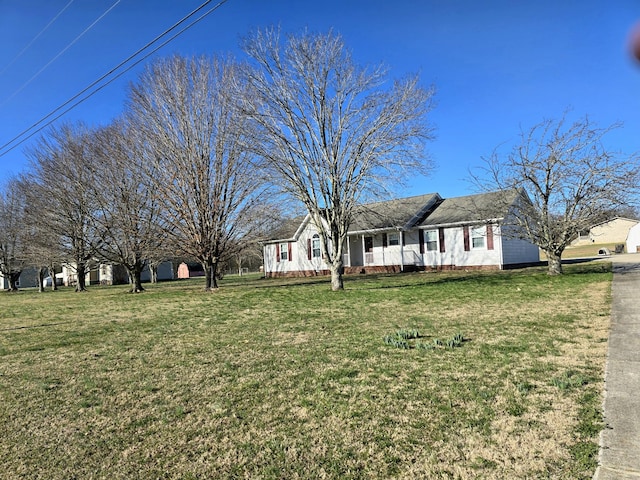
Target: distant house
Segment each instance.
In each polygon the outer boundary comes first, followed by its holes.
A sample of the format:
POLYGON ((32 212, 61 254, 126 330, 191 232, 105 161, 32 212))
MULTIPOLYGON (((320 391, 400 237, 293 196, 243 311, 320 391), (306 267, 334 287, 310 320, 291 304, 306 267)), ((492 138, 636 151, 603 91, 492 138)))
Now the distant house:
POLYGON ((635 225, 630 228, 625 242, 626 246, 626 253, 640 253, 640 223, 636 223, 635 225))
MULTIPOLYGON (((112 285, 129 284, 129 279, 128 272, 124 266, 117 264, 101 263, 93 266, 86 272, 85 279, 87 285, 112 285)), ((62 265, 62 276, 64 285, 69 286, 77 284, 77 275, 72 265, 62 265)), ((158 280, 170 280, 174 279, 173 268, 172 262, 167 261, 160 264, 158 268, 158 280)), ((144 282, 150 281, 150 274, 148 266, 145 266, 141 274, 141 280, 144 282)))
POLYGON ((622 217, 615 217, 595 225, 580 234, 576 240, 571 244, 574 246, 589 244, 624 244, 627 240, 631 228, 638 224, 640 220, 636 220, 622 217))
MULTIPOLYGON (((539 250, 535 245, 511 235, 503 235, 504 222, 512 212, 512 208, 522 197, 515 191, 511 194, 509 206, 503 207, 504 194, 498 192, 445 199, 435 193, 364 205, 359 208, 349 229, 345 247, 344 262, 346 274, 424 270, 473 269, 500 269, 539 262, 539 250)), ((290 223, 263 242, 264 270, 266 277, 326 275, 330 271, 323 257, 319 232, 310 215, 290 223)))
MULTIPOLYGON (((17 288, 30 288, 38 286, 38 270, 33 267, 24 267, 17 282, 17 288)), ((0 290, 4 289, 5 290, 9 288, 9 279, 0 273, 0 290)))

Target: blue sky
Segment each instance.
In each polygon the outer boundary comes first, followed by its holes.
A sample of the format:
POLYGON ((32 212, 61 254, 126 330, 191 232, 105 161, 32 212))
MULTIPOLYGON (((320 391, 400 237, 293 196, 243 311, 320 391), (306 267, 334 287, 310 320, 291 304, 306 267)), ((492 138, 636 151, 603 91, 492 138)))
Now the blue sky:
MULTIPOLYGON (((438 191, 444 198, 472 193, 467 171, 478 166, 497 147, 506 154, 510 142, 516 141, 521 128, 525 129, 546 118, 556 118, 571 108, 570 118, 586 116, 602 127, 620 120, 625 126, 609 135, 608 147, 629 153, 640 152, 640 64, 630 57, 627 44, 630 30, 640 19, 640 3, 636 0, 599 1, 541 0, 536 2, 512 1, 326 0, 322 2, 299 0, 229 0, 221 7, 153 56, 231 53, 240 57, 239 40, 253 29, 276 25, 289 34, 305 29, 322 32, 332 29, 342 35, 360 64, 386 63, 393 78, 419 72, 424 86, 436 86, 436 106, 431 115, 437 138, 427 148, 438 169, 428 177, 413 177, 401 196, 438 191)), ((198 6, 205 0, 0 0, 0 146, 7 142, 94 81, 198 6), (68 45, 112 6, 111 10, 73 44, 68 45), (44 27, 66 7, 59 17, 43 32, 44 27), (20 53, 42 31, 30 47, 20 53)), ((122 111, 127 84, 137 78, 141 64, 62 117, 58 122, 80 120, 93 125, 106 124, 122 111)), ((26 169, 24 150, 37 136, 0 157, 0 182, 26 169)))

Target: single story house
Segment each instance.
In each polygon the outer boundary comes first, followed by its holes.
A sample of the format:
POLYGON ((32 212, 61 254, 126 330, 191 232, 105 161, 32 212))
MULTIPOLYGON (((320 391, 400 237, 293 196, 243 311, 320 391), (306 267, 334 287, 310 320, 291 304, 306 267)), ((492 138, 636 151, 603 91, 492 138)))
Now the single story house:
MULTIPOLYGON (((578 237, 571 243, 574 246, 589 244, 624 244, 627 240, 631 228, 640 223, 639 220, 621 217, 615 217, 606 221, 599 223, 580 233, 578 237)), ((627 250, 627 252, 635 252, 635 250, 627 250)))
MULTIPOLYGON (((507 232, 511 223, 507 221, 517 203, 523 199, 521 192, 512 191, 506 203, 503 191, 445 199, 435 193, 364 205, 358 208, 349 229, 345 247, 344 264, 346 274, 427 270, 474 269, 499 269, 539 263, 538 247, 507 232)), ((310 215, 291 222, 263 243, 265 277, 326 275, 330 271, 323 257, 319 232, 310 215)))

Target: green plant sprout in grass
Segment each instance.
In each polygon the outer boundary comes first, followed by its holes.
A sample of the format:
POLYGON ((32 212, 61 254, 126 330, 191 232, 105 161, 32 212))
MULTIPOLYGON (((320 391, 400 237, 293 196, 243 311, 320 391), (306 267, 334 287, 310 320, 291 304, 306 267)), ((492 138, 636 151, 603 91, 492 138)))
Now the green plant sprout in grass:
POLYGON ((572 370, 568 370, 558 377, 556 377, 551 380, 551 384, 561 390, 568 390, 573 388, 580 387, 589 383, 588 378, 576 371, 572 370))
POLYGON ((432 343, 418 341, 409 343, 410 340, 417 340, 421 337, 417 329, 404 329, 396 331, 394 334, 384 336, 384 344, 397 348, 404 349, 409 349, 413 348, 423 350, 434 350, 438 348, 447 348, 451 349, 461 347, 465 340, 463 335, 459 333, 456 334, 450 338, 443 340, 435 338, 432 343))

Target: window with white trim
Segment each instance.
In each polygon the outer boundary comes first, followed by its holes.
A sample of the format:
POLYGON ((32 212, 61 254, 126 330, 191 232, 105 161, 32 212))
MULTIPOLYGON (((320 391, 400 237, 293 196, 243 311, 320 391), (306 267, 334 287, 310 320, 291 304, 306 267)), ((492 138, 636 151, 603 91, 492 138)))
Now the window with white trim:
POLYGON ((429 230, 424 232, 424 238, 427 251, 436 251, 438 248, 437 244, 438 236, 438 232, 435 230, 429 230))
POLYGON ((314 234, 312 238, 312 258, 320 258, 321 256, 321 247, 320 238, 318 234, 314 234))
POLYGON ((472 247, 474 249, 480 249, 485 248, 485 226, 480 226, 478 227, 473 227, 471 231, 472 247))
POLYGON ((399 233, 395 232, 396 233, 389 233, 388 236, 388 242, 389 246, 398 246, 400 243, 399 237, 399 233))
POLYGON ((279 247, 280 253, 280 260, 288 261, 288 243, 280 243, 279 247))

